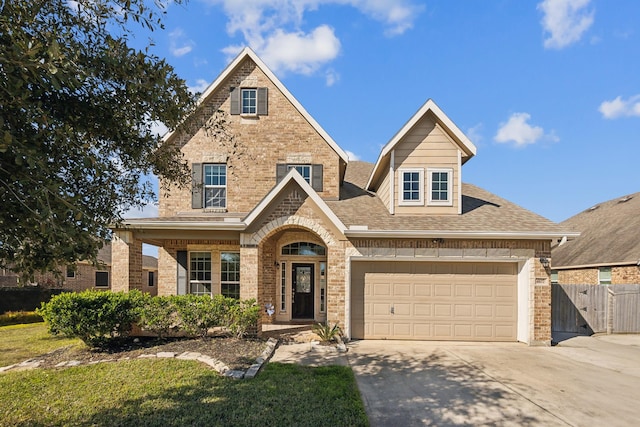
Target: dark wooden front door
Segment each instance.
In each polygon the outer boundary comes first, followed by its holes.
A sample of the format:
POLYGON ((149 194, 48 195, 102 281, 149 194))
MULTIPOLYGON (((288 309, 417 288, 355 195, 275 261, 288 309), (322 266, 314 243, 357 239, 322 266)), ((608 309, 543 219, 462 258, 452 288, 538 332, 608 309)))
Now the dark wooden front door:
POLYGON ((292 317, 299 319, 313 319, 314 315, 314 264, 293 264, 292 273, 292 317))

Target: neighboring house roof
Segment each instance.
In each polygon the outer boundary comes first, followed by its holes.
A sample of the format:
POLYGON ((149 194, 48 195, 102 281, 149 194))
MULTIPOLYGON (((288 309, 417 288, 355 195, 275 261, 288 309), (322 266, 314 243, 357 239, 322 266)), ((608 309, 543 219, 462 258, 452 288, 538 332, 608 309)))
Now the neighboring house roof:
MULTIPOLYGON (((269 68, 255 53, 251 48, 245 47, 227 67, 223 71, 214 82, 212 82, 202 94, 198 102, 199 105, 205 103, 209 98, 228 77, 233 74, 247 57, 251 59, 256 64, 306 120, 342 159, 346 163, 348 163, 348 156, 332 138, 306 110, 269 68)), ((162 137, 166 141, 172 138, 175 132, 169 132, 162 137)))
POLYGON ((388 167, 391 152, 423 117, 428 114, 432 114, 435 118, 437 123, 441 125, 446 133, 453 139, 460 149, 462 153, 462 165, 476 154, 476 147, 468 138, 449 118, 436 104, 432 99, 428 99, 420 108, 391 139, 383 148, 378 158, 366 185, 366 190, 375 190, 374 185, 378 179, 388 167))
POLYGON ((352 161, 349 165, 339 201, 326 201, 327 205, 331 208, 347 227, 345 234, 349 236, 391 237, 419 237, 520 238, 559 238, 565 235, 576 235, 567 232, 566 228, 530 211, 471 184, 462 184, 462 215, 392 215, 378 197, 363 188, 374 165, 369 163, 352 161))
POLYGON ((630 195, 616 198, 596 205, 560 223, 564 228, 573 229, 581 233, 579 237, 556 247, 552 249, 552 266, 559 269, 577 267, 637 264, 640 260, 640 192, 630 195))

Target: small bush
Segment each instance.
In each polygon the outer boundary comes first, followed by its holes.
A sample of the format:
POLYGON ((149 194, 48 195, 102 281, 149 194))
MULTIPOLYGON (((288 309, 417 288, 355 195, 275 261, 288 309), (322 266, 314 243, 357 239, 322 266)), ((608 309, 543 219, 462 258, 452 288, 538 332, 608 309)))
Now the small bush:
POLYGON ((179 322, 177 311, 177 305, 175 297, 169 296, 165 296, 153 297, 146 293, 140 300, 141 303, 138 308, 138 314, 137 323, 142 329, 155 333, 160 340, 165 339, 169 334, 172 328, 176 327, 179 322))
POLYGON ((18 311, 16 312, 7 312, 1 315, 0 316, 0 326, 5 326, 19 324, 35 323, 42 322, 43 318, 34 311, 26 312, 28 311, 18 311))
POLYGON ((261 314, 261 309, 256 303, 255 299, 248 299, 250 300, 240 301, 234 300, 235 304, 230 307, 229 314, 228 328, 236 337, 240 339, 250 334, 256 335, 257 331, 257 326, 258 320, 261 314))
POLYGON ((180 328, 186 333, 192 336, 206 337, 210 328, 218 326, 225 326, 228 311, 228 307, 231 303, 232 299, 217 295, 212 298, 206 295, 199 296, 193 295, 185 295, 181 296, 173 297, 175 302, 178 316, 180 320, 180 328))
POLYGON ((47 322, 49 330, 53 335, 62 334, 68 337, 77 337, 90 346, 101 346, 110 338, 128 335, 133 324, 137 319, 138 307, 144 299, 139 291, 133 291, 126 293, 117 293, 97 291, 85 291, 80 293, 65 293, 55 296, 47 303, 43 303, 41 308, 35 311, 47 322))

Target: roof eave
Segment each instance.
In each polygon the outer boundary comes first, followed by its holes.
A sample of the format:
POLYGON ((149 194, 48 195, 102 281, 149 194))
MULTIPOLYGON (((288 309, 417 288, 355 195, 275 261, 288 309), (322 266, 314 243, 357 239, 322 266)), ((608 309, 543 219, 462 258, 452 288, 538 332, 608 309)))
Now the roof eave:
POLYGON ((205 231, 242 231, 246 229, 247 225, 243 222, 231 222, 227 223, 223 222, 201 221, 165 221, 161 222, 153 221, 146 221, 126 221, 110 228, 117 230, 171 230, 186 231, 190 230, 205 231))
POLYGON ((529 232, 525 231, 521 232, 479 231, 450 231, 428 230, 361 230, 347 229, 344 234, 348 237, 369 238, 439 238, 462 239, 506 239, 513 238, 531 240, 549 240, 562 238, 568 234, 564 233, 542 232, 529 232))

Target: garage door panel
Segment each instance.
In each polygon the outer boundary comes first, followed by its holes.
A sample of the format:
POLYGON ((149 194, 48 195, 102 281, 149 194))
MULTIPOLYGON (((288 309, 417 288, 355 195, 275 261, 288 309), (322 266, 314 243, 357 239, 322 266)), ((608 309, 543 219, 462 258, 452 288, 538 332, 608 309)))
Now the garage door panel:
MULTIPOLYGON (((515 341, 517 329, 517 264, 481 263, 388 263, 388 271, 400 271, 396 273, 364 273, 364 338, 379 339, 462 340, 501 341, 515 341), (423 273, 410 273, 416 270, 423 273)), ((377 265, 375 271, 383 270, 377 265)))

